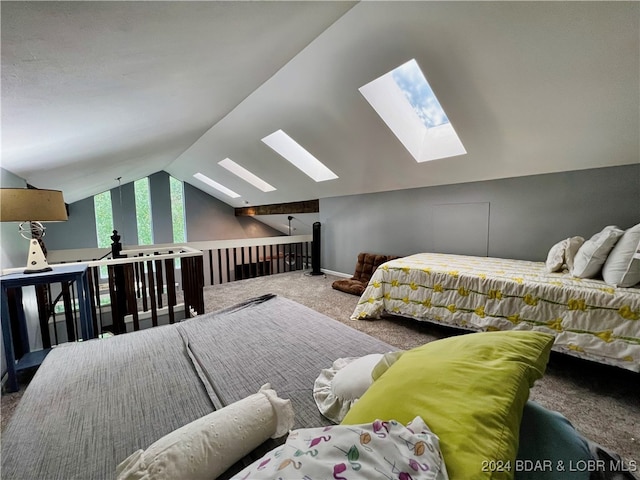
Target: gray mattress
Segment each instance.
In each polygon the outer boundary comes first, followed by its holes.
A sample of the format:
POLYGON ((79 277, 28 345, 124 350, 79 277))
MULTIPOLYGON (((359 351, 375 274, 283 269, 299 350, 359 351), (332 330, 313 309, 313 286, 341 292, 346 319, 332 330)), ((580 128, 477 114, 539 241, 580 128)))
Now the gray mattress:
POLYGON ((312 396, 313 383, 322 368, 329 367, 336 358, 392 351, 393 347, 286 298, 266 295, 222 311, 201 316, 177 324, 55 348, 47 357, 34 376, 2 438, 2 479, 114 479, 116 465, 137 449, 145 448, 167 433, 210 412, 254 393, 268 381, 282 398, 291 398, 296 415, 296 428, 329 424, 318 412, 312 396))

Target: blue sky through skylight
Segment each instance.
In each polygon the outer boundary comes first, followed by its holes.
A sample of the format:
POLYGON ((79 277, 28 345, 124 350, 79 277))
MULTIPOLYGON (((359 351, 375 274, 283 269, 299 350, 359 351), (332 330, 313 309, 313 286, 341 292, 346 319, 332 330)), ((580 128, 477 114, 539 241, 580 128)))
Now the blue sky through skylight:
POLYGON ((435 127, 449 123, 449 121, 417 63, 414 58, 408 62, 398 67, 392 71, 392 78, 401 90, 424 125, 428 128, 435 127))
POLYGON ((363 86, 358 89, 417 162, 423 162, 467 154, 463 145, 415 59, 412 59, 363 86))

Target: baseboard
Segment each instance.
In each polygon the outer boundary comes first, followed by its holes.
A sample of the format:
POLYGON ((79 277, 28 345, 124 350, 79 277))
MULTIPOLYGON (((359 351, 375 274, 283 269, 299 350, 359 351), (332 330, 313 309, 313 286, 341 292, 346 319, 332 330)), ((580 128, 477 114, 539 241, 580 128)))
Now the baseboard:
POLYGON ((334 271, 322 268, 321 267, 321 271, 326 274, 341 277, 346 278, 350 278, 354 275, 352 274, 350 274, 339 272, 334 271))

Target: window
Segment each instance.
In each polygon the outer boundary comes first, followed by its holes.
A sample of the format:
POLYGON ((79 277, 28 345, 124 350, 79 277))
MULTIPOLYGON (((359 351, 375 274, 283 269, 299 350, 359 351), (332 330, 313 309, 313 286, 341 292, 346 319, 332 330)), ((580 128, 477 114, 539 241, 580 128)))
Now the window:
POLYGON ((94 207, 96 222, 97 241, 99 249, 100 248, 110 247, 112 242, 111 237, 114 227, 111 197, 110 191, 106 191, 98 195, 94 196, 94 207))
POLYGON ((185 214, 183 192, 183 182, 180 181, 170 176, 171 217, 172 217, 173 243, 179 243, 186 242, 185 223, 185 214))
POLYGON ((217 182, 205 175, 199 172, 193 175, 195 178, 215 189, 219 191, 232 198, 238 198, 241 196, 232 190, 217 182))
POLYGON ((138 245, 149 245, 153 244, 151 205, 148 178, 144 178, 139 180, 134 183, 138 241, 138 245))
POLYGON ((288 161, 307 175, 317 182, 321 182, 338 178, 338 176, 298 143, 282 130, 279 130, 262 139, 262 141, 288 161))
POLYGON ((221 166, 265 193, 276 190, 276 188, 254 174, 229 158, 227 158, 217 163, 221 166))
MULTIPOLYGON (((133 183, 135 200, 136 224, 138 241, 138 245, 150 245, 154 244, 153 233, 152 208, 151 204, 149 179, 146 177, 133 183)), ((169 176, 169 188, 171 212, 157 212, 157 214, 171 218, 172 224, 173 242, 178 243, 186 242, 186 221, 184 203, 184 189, 183 182, 169 176)), ((99 248, 110 247, 112 243, 111 237, 114 227, 111 191, 106 191, 93 197, 96 222, 97 239, 99 248)), ((121 236, 124 232, 119 232, 121 236)))
POLYGON ((363 95, 418 163, 465 154, 467 153, 463 145, 416 61, 413 59, 364 86, 359 89, 363 95))

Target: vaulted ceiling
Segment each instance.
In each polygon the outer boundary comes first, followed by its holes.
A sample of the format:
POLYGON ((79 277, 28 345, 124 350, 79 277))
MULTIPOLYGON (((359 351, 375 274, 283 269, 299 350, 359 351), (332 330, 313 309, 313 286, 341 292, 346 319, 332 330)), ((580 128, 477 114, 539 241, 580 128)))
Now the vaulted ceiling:
POLYGON ((117 177, 124 183, 164 170, 233 206, 258 205, 636 163, 640 162, 640 3, 636 2, 169 2, 1 2, 2 67, 2 166, 37 187, 62 189, 69 204, 117 186, 117 177), (454 158, 417 163, 361 95, 358 88, 414 57, 421 67, 469 153, 454 158), (281 128, 338 175, 338 179, 315 183, 260 141, 281 128), (265 194, 217 165, 227 156, 277 188, 265 194), (192 177, 199 171, 242 195, 236 199, 229 198, 192 177))

